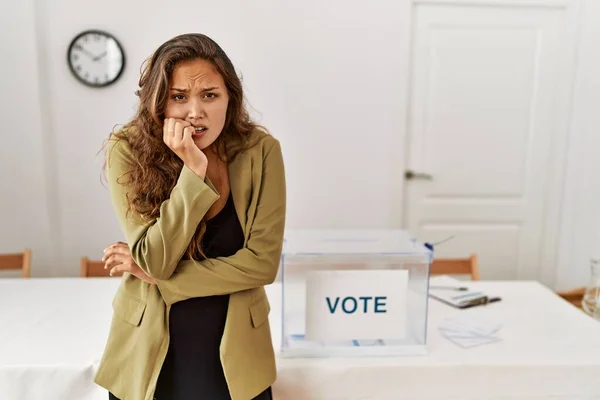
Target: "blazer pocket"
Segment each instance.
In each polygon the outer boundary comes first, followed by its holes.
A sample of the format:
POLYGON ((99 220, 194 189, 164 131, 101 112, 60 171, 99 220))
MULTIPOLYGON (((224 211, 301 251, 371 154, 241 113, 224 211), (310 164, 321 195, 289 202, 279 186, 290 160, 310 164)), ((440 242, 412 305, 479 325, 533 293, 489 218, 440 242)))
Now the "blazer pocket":
POLYGON ((118 292, 113 300, 113 309, 115 314, 125 321, 137 327, 140 323, 146 307, 146 304, 141 300, 122 293, 118 292))
POLYGON ((266 296, 263 296, 258 300, 251 304, 249 307, 250 314, 253 327, 256 328, 263 324, 268 317, 270 310, 270 305, 266 296))

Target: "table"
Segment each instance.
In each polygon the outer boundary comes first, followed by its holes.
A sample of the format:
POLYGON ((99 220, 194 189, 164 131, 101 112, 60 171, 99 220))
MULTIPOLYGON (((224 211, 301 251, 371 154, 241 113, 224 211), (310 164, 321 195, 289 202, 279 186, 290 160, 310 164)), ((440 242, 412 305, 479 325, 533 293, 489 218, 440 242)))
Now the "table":
POLYGON ((0 279, 0 400, 108 400, 108 394, 92 381, 106 342, 112 315, 111 300, 120 283, 119 278, 75 279, 48 278, 44 279, 0 279))
MULTIPOLYGON (((472 282, 468 285, 502 297, 501 302, 465 310, 456 310, 431 299, 429 319, 429 354, 425 356, 333 359, 278 359, 278 379, 273 388, 276 400, 427 399, 519 399, 549 399, 560 400, 600 399, 600 324, 567 303, 537 282, 506 282, 472 282), (459 313, 469 313, 495 319, 503 324, 500 342, 470 349, 462 349, 438 334, 437 326, 445 318, 459 313)), ((15 279, 0 280, 0 400, 107 400, 107 393, 92 382, 106 339, 112 313, 111 300, 121 280, 113 278, 48 278, 27 280, 15 279)), ((273 308, 270 316, 273 332, 274 344, 278 349, 280 337, 280 285, 274 284, 266 288, 273 308)))
MULTIPOLYGON (((434 300, 429 301, 428 334, 428 356, 334 359, 282 359, 278 365, 279 375, 274 388, 278 398, 300 400, 324 399, 331 400, 420 400, 425 399, 514 400, 583 400, 600 399, 600 324, 560 298, 553 292, 539 283, 530 281, 511 281, 507 282, 469 282, 464 285, 502 298, 501 302, 463 310, 455 309, 434 300), (443 337, 437 328, 445 318, 464 313, 498 321, 504 325, 499 332, 500 342, 469 349, 463 349, 443 337)), ((277 308, 271 314, 279 315, 281 309, 277 308)))

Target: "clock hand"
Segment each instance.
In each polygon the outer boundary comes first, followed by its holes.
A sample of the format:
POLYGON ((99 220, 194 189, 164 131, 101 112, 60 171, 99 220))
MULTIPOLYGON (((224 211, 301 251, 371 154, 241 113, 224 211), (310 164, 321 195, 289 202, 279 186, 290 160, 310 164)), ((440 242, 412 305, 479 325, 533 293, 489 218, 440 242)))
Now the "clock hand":
POLYGON ((83 52, 89 57, 93 59, 95 58, 94 54, 93 54, 81 46, 80 49, 83 52))
POLYGON ((104 51, 103 53, 98 56, 94 57, 93 60, 94 61, 98 61, 107 55, 107 51, 104 51))

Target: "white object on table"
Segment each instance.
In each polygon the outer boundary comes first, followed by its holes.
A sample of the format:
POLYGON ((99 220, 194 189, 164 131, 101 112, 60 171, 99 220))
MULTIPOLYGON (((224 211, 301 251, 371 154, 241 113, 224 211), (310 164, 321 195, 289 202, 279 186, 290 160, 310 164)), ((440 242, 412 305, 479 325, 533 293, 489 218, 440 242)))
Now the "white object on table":
POLYGON ((501 326, 499 323, 488 319, 485 319, 480 316, 476 317, 470 316, 457 316, 445 319, 440 325, 439 328, 442 335, 456 344, 462 347, 467 348, 496 342, 500 339, 497 334, 501 326))
MULTIPOLYGON (((548 289, 535 282, 468 282, 469 286, 499 295, 503 301, 484 306, 461 310, 430 300, 428 341, 429 356, 331 359, 278 359, 278 379, 274 386, 275 400, 432 399, 519 399, 587 400, 600 399, 600 324, 561 299, 548 289), (484 346, 463 349, 444 339, 438 329, 442 320, 459 315, 482 316, 502 323, 502 341, 484 346)), ((120 279, 23 279, 0 280, 0 400, 107 400, 107 392, 92 382, 104 346, 112 314, 111 302, 120 279)), ((270 316, 274 342, 278 349, 281 336, 281 285, 275 284, 266 288, 273 309, 270 316)))
POLYGON ((432 276, 429 280, 429 296, 435 300, 439 301, 458 308, 467 308, 467 305, 475 304, 480 305, 482 299, 494 297, 492 293, 486 293, 480 290, 466 290, 467 288, 463 281, 461 281, 446 275, 441 275, 439 276, 432 276))

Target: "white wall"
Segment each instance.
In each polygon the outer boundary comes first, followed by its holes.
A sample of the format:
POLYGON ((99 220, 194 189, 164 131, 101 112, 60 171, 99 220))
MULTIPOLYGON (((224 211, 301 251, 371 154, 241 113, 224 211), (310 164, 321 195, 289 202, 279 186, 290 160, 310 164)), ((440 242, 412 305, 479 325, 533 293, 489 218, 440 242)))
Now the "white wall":
POLYGON ((48 165, 47 152, 47 136, 51 131, 42 122, 42 112, 40 100, 40 66, 38 62, 33 0, 11 1, 0 2, 0 25, 3 31, 1 42, 2 63, 0 77, 0 111, 2 138, 0 149, 0 253, 21 251, 26 247, 32 247, 34 260, 40 271, 48 272, 57 255, 51 214, 49 208, 48 183, 45 172, 48 165))
POLYGON ((567 170, 562 229, 563 241, 560 249, 560 260, 556 278, 557 289, 562 290, 587 284, 589 277, 589 261, 591 257, 600 257, 600 53, 597 48, 600 43, 600 3, 596 0, 585 0, 581 11, 580 36, 573 106, 571 136, 569 151, 569 162, 567 170))
MULTIPOLYGON (((402 56, 408 44, 408 0, 388 0, 369 4, 342 0, 328 1, 279 2, 275 0, 179 1, 175 7, 162 1, 122 1, 84 2, 73 0, 36 1, 34 11, 21 5, 21 14, 15 18, 30 48, 34 47, 33 20, 37 25, 39 63, 33 49, 16 61, 13 72, 28 71, 18 79, 25 80, 39 68, 44 128, 28 124, 29 134, 35 136, 38 154, 41 149, 40 136, 48 137, 43 151, 49 158, 48 165, 39 163, 23 171, 36 173, 36 187, 43 187, 43 170, 50 176, 50 195, 41 204, 47 222, 46 206, 56 219, 51 227, 60 258, 52 268, 40 265, 43 256, 35 256, 34 274, 77 275, 79 256, 99 257, 105 245, 122 238, 108 199, 107 191, 100 183, 101 158, 96 155, 114 125, 125 123, 132 114, 136 99, 134 95, 141 63, 162 42, 177 34, 193 31, 204 32, 221 44, 243 76, 249 99, 259 118, 282 142, 288 171, 289 227, 397 227, 401 224, 403 143, 406 83, 403 78, 407 60, 402 56), (126 71, 117 85, 99 90, 83 87, 71 75, 66 62, 67 45, 78 32, 91 28, 103 29, 114 34, 124 45, 127 61, 126 71)), ((3 207, 3 213, 17 224, 30 204, 19 199, 12 201, 10 211, 3 207)), ((10 231, 1 229, 0 242, 7 247, 28 244, 30 236, 20 229, 21 239, 6 243, 10 231)), ((40 109, 23 111, 22 118, 39 120, 40 109)), ((2 109, 16 109, 10 99, 3 95, 2 109)), ((19 157, 29 154, 19 149, 19 157)), ((40 229, 38 237, 47 239, 40 229)), ((37 81, 27 83, 35 88, 37 81)))
MULTIPOLYGON (((0 26, 12 34, 0 36, 3 61, 0 68, 0 103, 4 140, 0 148, 0 222, 0 253, 32 246, 34 275, 77 275, 80 255, 99 257, 104 245, 122 238, 100 177, 102 158, 96 154, 115 124, 124 124, 133 113, 140 64, 163 41, 181 32, 199 31, 214 37, 224 48, 243 75, 248 97, 259 118, 283 143, 288 171, 289 212, 288 227, 399 227, 401 222, 405 119, 407 86, 404 79, 409 32, 409 0, 386 0, 368 3, 345 0, 289 2, 271 0, 179 1, 176 7, 154 0, 141 2, 108 0, 101 2, 23 0, 3 3, 0 7, 0 26), (92 27, 112 32, 125 46, 127 64, 125 73, 116 85, 98 91, 81 86, 70 74, 66 61, 67 45, 76 34, 92 27)), ((599 134, 600 56, 596 47, 600 40, 600 2, 585 0, 575 89, 565 197, 559 267, 556 276, 559 289, 587 283, 589 257, 600 248, 599 134)))

